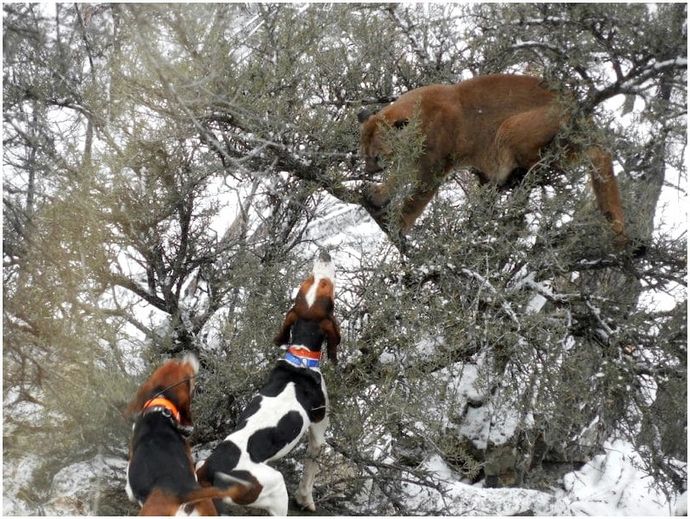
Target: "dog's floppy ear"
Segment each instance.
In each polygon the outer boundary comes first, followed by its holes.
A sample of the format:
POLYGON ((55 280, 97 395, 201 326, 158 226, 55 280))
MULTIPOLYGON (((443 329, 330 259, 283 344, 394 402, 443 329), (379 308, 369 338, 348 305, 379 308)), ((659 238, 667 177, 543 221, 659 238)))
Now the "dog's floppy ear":
POLYGON ((293 306, 293 308, 289 310, 277 335, 275 336, 273 341, 276 346, 281 346, 288 343, 290 339, 290 335, 291 329, 294 324, 298 318, 297 312, 295 311, 293 306))
POLYGON ((181 360, 181 364, 183 365, 186 372, 186 376, 189 380, 189 391, 190 397, 194 392, 196 375, 198 374, 200 368, 200 364, 198 359, 196 355, 191 352, 187 352, 181 360))
POLYGON ((341 337, 338 323, 331 314, 327 318, 322 320, 320 324, 321 329, 326 337, 328 358, 335 364, 337 364, 337 347, 341 341, 341 337))
POLYGON ((188 352, 176 364, 177 368, 175 378, 176 381, 186 381, 186 383, 182 383, 170 389, 174 391, 178 406, 178 410, 180 413, 180 422, 183 427, 188 429, 190 433, 192 429, 191 401, 194 388, 194 380, 199 371, 200 367, 199 361, 195 354, 188 352))
POLYGON ((156 382, 149 378, 139 388, 134 398, 128 405, 123 414, 127 418, 134 416, 135 417, 142 412, 144 406, 156 388, 156 382))
POLYGON ((124 417, 128 418, 139 413, 142 409, 145 403, 145 399, 144 395, 148 394, 149 390, 146 383, 139 388, 134 398, 128 405, 124 411, 124 417))

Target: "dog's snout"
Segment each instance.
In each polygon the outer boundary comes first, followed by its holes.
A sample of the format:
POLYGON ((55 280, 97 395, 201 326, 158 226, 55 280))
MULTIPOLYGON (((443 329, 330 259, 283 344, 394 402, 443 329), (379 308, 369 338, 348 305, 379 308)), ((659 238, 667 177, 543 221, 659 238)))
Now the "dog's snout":
POLYGON ((327 278, 334 282, 335 276, 335 266, 329 253, 325 250, 321 250, 319 256, 314 259, 313 270, 314 279, 327 278))

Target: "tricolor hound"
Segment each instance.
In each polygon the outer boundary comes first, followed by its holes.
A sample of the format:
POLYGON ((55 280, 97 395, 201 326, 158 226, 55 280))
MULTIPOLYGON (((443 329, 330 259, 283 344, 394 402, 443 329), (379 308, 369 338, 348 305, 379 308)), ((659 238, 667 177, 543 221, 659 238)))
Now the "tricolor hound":
POLYGON ((269 380, 240 416, 237 429, 223 440, 205 461, 198 465, 197 474, 201 483, 222 487, 226 486, 218 474, 226 474, 259 484, 262 489, 253 501, 230 499, 226 501, 263 509, 273 515, 288 515, 288 495, 283 475, 266 463, 282 457, 293 449, 305 432, 309 430, 309 441, 303 476, 296 495, 297 503, 311 511, 316 511, 312 493, 314 480, 318 467, 316 459, 325 443, 325 432, 328 423, 327 412, 328 400, 324 381, 319 368, 322 343, 326 340, 328 357, 332 362, 336 363, 336 348, 340 342, 339 328, 334 316, 334 266, 328 253, 322 253, 314 262, 313 274, 302 283, 292 308, 288 311, 281 328, 274 341, 277 345, 289 344, 285 356, 279 360, 269 376, 269 380))
POLYGON ((126 490, 129 498, 141 506, 140 515, 176 515, 184 505, 194 506, 192 512, 198 515, 218 515, 212 499, 223 497, 238 499, 257 491, 255 487, 235 484, 228 486, 229 478, 225 478, 224 490, 213 487, 201 487, 196 480, 190 448, 185 436, 191 431, 191 397, 194 386, 194 378, 199 368, 198 360, 192 355, 187 355, 181 360, 169 360, 157 369, 139 389, 134 399, 127 408, 127 414, 136 416, 130 448, 126 490))

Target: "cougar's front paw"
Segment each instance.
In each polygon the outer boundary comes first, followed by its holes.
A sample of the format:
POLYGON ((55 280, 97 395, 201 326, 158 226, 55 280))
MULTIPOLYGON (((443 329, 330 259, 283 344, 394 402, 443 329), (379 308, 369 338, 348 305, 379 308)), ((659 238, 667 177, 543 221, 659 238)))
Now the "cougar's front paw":
POLYGON ((366 182, 363 189, 364 198, 370 206, 382 212, 389 203, 390 199, 383 184, 366 182))

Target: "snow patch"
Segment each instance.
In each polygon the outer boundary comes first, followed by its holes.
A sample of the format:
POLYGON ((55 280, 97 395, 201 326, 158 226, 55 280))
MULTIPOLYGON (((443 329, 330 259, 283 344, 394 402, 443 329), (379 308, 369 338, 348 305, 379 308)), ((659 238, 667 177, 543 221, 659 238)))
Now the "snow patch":
POLYGON ((568 474, 564 477, 564 490, 549 492, 516 488, 484 488, 482 484, 470 485, 459 480, 441 457, 434 455, 426 460, 423 467, 438 485, 438 489, 411 483, 404 484, 410 499, 407 503, 411 508, 421 506, 430 511, 442 511, 450 515, 480 515, 503 516, 522 514, 547 516, 566 515, 589 515, 602 516, 623 515, 642 516, 683 515, 687 509, 687 494, 683 493, 670 501, 652 486, 652 479, 641 472, 636 464, 641 461, 631 444, 617 439, 606 444, 606 454, 598 456, 579 470, 568 474))
POLYGON ((441 510, 450 515, 480 515, 501 516, 522 514, 541 515, 565 514, 568 510, 558 504, 555 497, 547 493, 533 490, 511 488, 503 489, 487 489, 479 485, 469 485, 455 479, 451 469, 439 456, 432 456, 425 462, 424 467, 438 483, 440 490, 412 483, 405 484, 410 500, 407 504, 411 507, 423 506, 427 510, 441 510))
POLYGON ((3 456, 3 505, 2 509, 3 515, 32 515, 36 513, 30 502, 25 498, 19 497, 27 494, 23 489, 31 487, 32 479, 35 472, 41 466, 41 461, 38 456, 28 455, 21 458, 17 461, 12 460, 8 460, 7 456, 3 456))
POLYGON ((639 471, 642 461, 631 444, 621 440, 607 442, 604 446, 606 453, 595 457, 578 471, 566 474, 563 479, 565 491, 564 499, 573 515, 670 515, 676 507, 675 502, 670 502, 661 492, 654 488, 654 480, 639 471))
MULTIPOLYGON (((74 464, 63 468, 54 476, 49 495, 49 501, 43 506, 43 512, 47 515, 97 515, 102 491, 112 486, 112 482, 124 478, 128 462, 124 459, 99 455, 90 460, 74 464)), ((123 480, 122 486, 123 494, 125 484, 123 480)))

